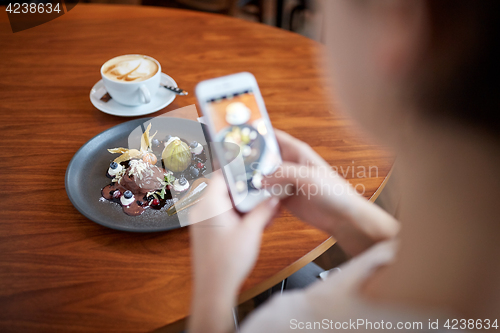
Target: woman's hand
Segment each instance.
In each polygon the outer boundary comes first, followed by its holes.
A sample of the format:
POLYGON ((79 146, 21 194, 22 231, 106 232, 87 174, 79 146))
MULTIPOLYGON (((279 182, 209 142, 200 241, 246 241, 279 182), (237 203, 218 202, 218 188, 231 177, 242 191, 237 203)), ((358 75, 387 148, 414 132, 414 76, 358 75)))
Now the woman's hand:
POLYGON ((278 210, 279 200, 275 198, 270 199, 262 203, 250 212, 242 216, 232 209, 221 212, 220 207, 232 207, 223 176, 215 174, 212 178, 204 199, 195 206, 190 213, 190 221, 203 221, 190 226, 192 261, 194 273, 194 291, 191 317, 190 322, 190 332, 228 332, 232 330, 231 309, 235 304, 238 290, 242 283, 253 267, 257 259, 263 230, 278 210), (215 216, 205 221, 208 216, 215 216))
POLYGON ((264 186, 274 195, 278 195, 283 199, 283 203, 292 213, 306 222, 333 235, 346 252, 352 255, 358 254, 377 242, 395 236, 399 229, 399 223, 390 215, 358 194, 347 181, 336 173, 327 162, 322 159, 312 148, 303 142, 279 130, 275 130, 284 162, 280 168, 263 182, 264 186))

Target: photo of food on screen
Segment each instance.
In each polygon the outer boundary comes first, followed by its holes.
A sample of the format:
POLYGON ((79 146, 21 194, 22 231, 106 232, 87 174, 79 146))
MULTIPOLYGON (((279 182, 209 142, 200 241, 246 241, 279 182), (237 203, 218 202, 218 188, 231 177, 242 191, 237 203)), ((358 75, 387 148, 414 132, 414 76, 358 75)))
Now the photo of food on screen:
POLYGON ((260 111, 258 103, 252 91, 246 90, 241 92, 222 96, 218 98, 211 99, 207 101, 209 113, 213 123, 216 135, 214 139, 216 142, 231 143, 236 145, 227 145, 224 154, 224 159, 231 162, 240 152, 245 165, 245 175, 237 175, 236 189, 243 191, 247 189, 261 189, 263 176, 272 173, 276 168, 280 161, 279 149, 273 136, 272 130, 269 128, 268 123, 263 117, 260 111), (230 147, 239 147, 238 152, 230 147))

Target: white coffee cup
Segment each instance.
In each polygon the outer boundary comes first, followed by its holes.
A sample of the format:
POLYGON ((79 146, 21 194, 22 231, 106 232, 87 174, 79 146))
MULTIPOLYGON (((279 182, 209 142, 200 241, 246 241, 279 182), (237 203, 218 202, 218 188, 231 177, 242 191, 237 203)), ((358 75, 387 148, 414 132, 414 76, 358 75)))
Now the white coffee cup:
POLYGON ((161 80, 161 67, 159 62, 155 59, 151 57, 143 55, 122 55, 109 60, 102 66, 100 71, 104 85, 107 91, 115 101, 121 104, 129 106, 136 106, 149 103, 156 94, 160 86, 161 80), (140 78, 136 80, 126 81, 115 78, 113 80, 112 75, 106 75, 103 71, 107 69, 114 60, 126 57, 141 59, 142 58, 154 62, 157 66, 156 73, 145 79, 140 78))

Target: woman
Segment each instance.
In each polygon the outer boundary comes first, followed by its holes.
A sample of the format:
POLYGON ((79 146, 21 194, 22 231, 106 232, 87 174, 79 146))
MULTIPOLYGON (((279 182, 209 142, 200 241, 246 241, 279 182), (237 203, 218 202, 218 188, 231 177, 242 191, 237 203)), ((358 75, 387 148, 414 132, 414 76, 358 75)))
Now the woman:
MULTIPOLYGON (((297 193, 281 202, 305 221, 332 234, 344 249, 356 257, 345 265, 341 273, 336 273, 304 290, 286 293, 256 310, 242 325, 241 332, 286 332, 304 328, 315 332, 334 328, 368 330, 379 328, 406 330, 446 329, 447 320, 459 319, 457 328, 479 329, 479 319, 483 325, 494 325, 500 311, 500 246, 497 238, 500 233, 497 203, 499 148, 499 25, 500 1, 432 0, 326 0, 327 41, 336 97, 342 108, 384 144, 390 145, 397 151, 401 198, 399 216, 402 227, 392 217, 357 195, 314 196, 310 201, 297 193), (382 320, 392 326, 380 326, 382 320), (468 319, 465 327, 460 319, 468 319), (351 326, 353 321, 361 326, 351 326)), ((241 218, 233 210, 191 227, 195 287, 189 333, 229 332, 233 330, 230 308, 235 305, 237 291, 256 261, 262 230, 278 209, 278 199, 271 199, 241 218), (223 225, 225 228, 205 227, 210 224, 223 225)), ((298 180, 300 184, 327 182, 332 186, 340 184, 348 186, 341 177, 330 175, 321 179, 312 171, 326 164, 310 147, 278 130, 277 134, 285 163, 279 177, 271 177, 267 184, 296 184, 293 169, 306 166, 311 172, 298 180)), ((223 181, 216 177, 206 198, 192 213, 198 221, 222 200, 227 202, 223 181)))

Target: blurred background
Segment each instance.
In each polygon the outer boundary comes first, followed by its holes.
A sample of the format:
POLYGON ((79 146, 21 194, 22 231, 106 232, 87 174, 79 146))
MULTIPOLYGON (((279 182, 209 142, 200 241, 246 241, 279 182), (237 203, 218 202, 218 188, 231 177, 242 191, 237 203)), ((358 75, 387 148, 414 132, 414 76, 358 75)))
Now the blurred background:
POLYGON ((138 5, 168 7, 195 10, 232 16, 251 21, 259 22, 296 32, 310 38, 322 42, 322 36, 321 21, 322 23, 321 11, 317 8, 321 5, 321 0, 81 0, 82 3, 95 3, 118 4, 138 5))

